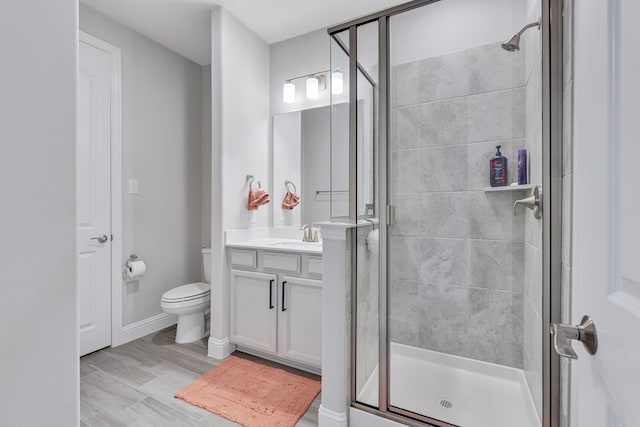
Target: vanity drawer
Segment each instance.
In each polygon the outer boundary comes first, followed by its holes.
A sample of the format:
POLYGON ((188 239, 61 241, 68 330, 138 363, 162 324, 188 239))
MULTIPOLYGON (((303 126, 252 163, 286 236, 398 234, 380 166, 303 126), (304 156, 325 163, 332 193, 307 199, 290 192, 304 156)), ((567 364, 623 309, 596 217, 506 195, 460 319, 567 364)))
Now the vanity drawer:
POLYGON ((247 250, 243 250, 231 249, 231 265, 234 267, 242 267, 257 268, 257 261, 256 251, 247 250))
POLYGON ((265 252, 263 256, 263 268, 266 270, 271 270, 300 273, 300 255, 294 254, 277 253, 269 252, 265 252))
POLYGON ((309 255, 307 264, 308 266, 308 274, 314 276, 322 276, 323 272, 323 262, 322 257, 318 257, 310 256, 309 255))

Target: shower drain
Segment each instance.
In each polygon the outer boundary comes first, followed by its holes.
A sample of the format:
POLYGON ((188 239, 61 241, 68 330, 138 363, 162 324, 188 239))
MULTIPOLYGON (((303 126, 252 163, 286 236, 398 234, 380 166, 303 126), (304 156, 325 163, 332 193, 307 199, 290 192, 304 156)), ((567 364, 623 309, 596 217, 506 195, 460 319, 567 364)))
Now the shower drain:
POLYGON ((451 400, 442 398, 444 399, 438 399, 438 404, 442 407, 448 409, 450 409, 454 407, 455 406, 453 402, 451 400))

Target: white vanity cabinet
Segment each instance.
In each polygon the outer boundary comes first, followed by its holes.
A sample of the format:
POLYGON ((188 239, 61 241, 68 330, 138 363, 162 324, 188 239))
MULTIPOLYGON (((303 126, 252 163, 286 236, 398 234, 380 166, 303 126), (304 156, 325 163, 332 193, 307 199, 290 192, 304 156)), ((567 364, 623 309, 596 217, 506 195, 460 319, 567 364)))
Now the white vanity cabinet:
POLYGON ((230 275, 231 281, 231 340, 238 345, 243 345, 275 354, 277 350, 277 315, 275 294, 277 294, 277 275, 246 271, 232 270, 230 275))
POLYGON ((283 297, 280 301, 278 340, 278 355, 302 363, 318 367, 321 367, 322 315, 322 281, 286 276, 282 280, 283 297))
POLYGON ((254 250, 229 248, 230 270, 230 340, 240 349, 297 366, 310 368, 317 372, 321 366, 322 316, 322 257, 316 254, 297 253, 262 250, 254 250))

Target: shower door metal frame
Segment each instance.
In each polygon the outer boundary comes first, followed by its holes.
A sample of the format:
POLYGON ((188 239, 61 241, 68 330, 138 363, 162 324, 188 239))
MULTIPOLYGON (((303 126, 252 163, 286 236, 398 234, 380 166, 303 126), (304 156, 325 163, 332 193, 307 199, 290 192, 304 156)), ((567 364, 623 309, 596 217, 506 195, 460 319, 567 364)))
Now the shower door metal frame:
MULTIPOLYGON (((560 322, 562 273, 561 269, 562 233, 562 166, 563 142, 562 138, 563 86, 563 9, 562 0, 541 0, 542 12, 542 135, 543 187, 545 191, 543 233, 542 345, 543 355, 542 402, 542 427, 560 427, 560 357, 553 351, 549 331, 551 322, 560 322)), ((391 214, 388 184, 390 144, 390 91, 389 20, 391 16, 434 3, 441 0, 416 0, 332 27, 327 30, 330 36, 349 29, 351 52, 357 52, 357 28, 362 25, 377 21, 379 39, 379 94, 378 98, 379 156, 379 199, 381 208, 377 210, 380 223, 379 318, 379 388, 377 408, 356 401, 356 344, 357 274, 355 258, 356 232, 352 234, 351 244, 353 257, 351 283, 352 298, 351 375, 351 406, 372 414, 411 426, 420 427, 426 425, 438 427, 451 427, 451 424, 434 419, 389 405, 389 383, 388 296, 388 235, 386 225, 390 224, 391 214)), ((350 118, 350 153, 356 150, 355 123, 353 114, 350 118)), ((356 55, 349 55, 351 77, 355 74, 358 63, 356 55)), ((355 179, 350 179, 349 192, 355 197, 357 186, 355 179)), ((357 102, 357 90, 351 89, 349 102, 354 106, 357 102)), ((350 203, 349 217, 352 221, 358 217, 350 203)))
POLYGON ((560 356, 553 350, 550 331, 551 324, 561 322, 562 268, 562 243, 563 137, 563 83, 564 77, 563 62, 563 0, 542 0, 542 139, 543 187, 545 191, 543 233, 543 271, 542 314, 543 320, 542 339, 543 359, 542 420, 543 427, 560 427, 561 402, 560 389, 560 356))

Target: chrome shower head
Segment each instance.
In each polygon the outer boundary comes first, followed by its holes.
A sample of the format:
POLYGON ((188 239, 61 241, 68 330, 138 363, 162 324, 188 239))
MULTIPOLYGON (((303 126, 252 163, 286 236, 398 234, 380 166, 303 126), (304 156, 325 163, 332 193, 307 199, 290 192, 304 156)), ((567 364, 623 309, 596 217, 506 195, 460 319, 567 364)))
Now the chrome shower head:
POLYGON ((516 52, 520 50, 520 45, 519 47, 520 39, 520 34, 518 33, 514 35, 509 39, 509 40, 501 44, 501 47, 505 50, 511 52, 516 52))
POLYGON ((539 19, 538 21, 525 25, 522 29, 512 36, 508 41, 504 42, 501 46, 504 50, 511 52, 516 52, 520 50, 520 38, 523 33, 528 29, 534 27, 540 28, 541 21, 539 19))

